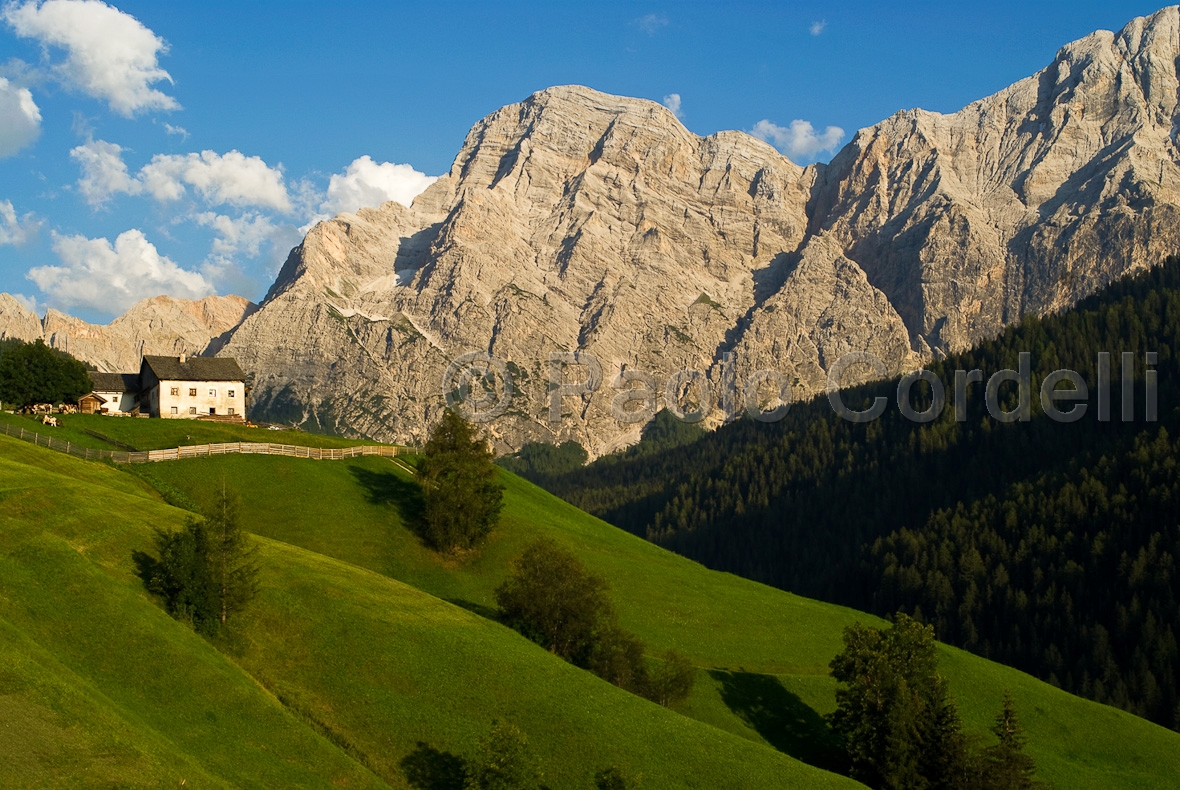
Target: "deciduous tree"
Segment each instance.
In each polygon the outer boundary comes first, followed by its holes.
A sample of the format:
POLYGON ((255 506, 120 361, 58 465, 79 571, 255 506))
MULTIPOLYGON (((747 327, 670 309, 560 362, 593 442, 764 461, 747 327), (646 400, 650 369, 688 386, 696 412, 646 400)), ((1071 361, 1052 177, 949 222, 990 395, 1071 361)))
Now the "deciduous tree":
POLYGON ((496 525, 502 508, 503 487, 498 482, 492 454, 485 441, 474 436, 471 426, 454 411, 447 409, 428 440, 418 465, 418 478, 422 489, 423 503, 422 523, 425 540, 438 551, 452 551, 471 548, 479 544, 496 525))
POLYGON ((494 593, 503 620, 508 625, 562 658, 583 666, 589 661, 598 635, 613 623, 614 613, 605 593, 607 585, 603 579, 589 572, 577 557, 547 538, 530 544, 520 557, 513 562, 511 575, 494 593))
POLYGON ((92 385, 85 365, 68 354, 50 348, 39 339, 32 343, 6 342, 0 352, 0 402, 24 406, 40 403, 75 403, 78 398, 91 390, 92 385))
POLYGON ((512 724, 495 722, 487 739, 483 742, 479 755, 472 762, 466 784, 467 790, 533 790, 538 787, 540 773, 536 759, 530 748, 525 734, 512 724))

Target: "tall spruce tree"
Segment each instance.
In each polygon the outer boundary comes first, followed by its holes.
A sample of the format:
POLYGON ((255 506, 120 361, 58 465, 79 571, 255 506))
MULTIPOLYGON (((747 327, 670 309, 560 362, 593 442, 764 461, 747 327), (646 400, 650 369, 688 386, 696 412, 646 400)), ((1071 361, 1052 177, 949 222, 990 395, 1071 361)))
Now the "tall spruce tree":
POLYGON ((241 526, 238 501, 223 483, 217 499, 212 508, 206 512, 204 528, 208 536, 208 567, 211 590, 216 602, 218 621, 223 625, 230 615, 240 612, 257 594, 259 569, 256 561, 257 547, 249 541, 241 526))
POLYGON ((453 410, 447 409, 428 440, 417 469, 423 497, 422 527, 425 539, 435 550, 448 552, 476 547, 496 525, 502 508, 503 487, 498 483, 493 454, 485 441, 475 437, 471 426, 453 410))
POLYGON ((1002 707, 992 731, 999 738, 999 743, 986 749, 984 764, 985 775, 984 790, 1032 790, 1046 786, 1035 779, 1036 766, 1032 757, 1023 752, 1026 740, 1016 714, 1014 703, 1010 691, 1005 691, 1002 707))

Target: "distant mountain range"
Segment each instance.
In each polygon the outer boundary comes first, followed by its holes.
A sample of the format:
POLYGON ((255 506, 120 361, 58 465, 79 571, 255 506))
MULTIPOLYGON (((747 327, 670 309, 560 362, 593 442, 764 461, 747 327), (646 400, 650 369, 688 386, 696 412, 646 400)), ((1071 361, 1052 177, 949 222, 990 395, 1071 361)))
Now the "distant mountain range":
MULTIPOLYGON (((775 368, 794 383, 796 396, 820 391, 835 360, 848 351, 871 351, 895 374, 993 335, 1025 314, 1058 311, 1128 271, 1152 266, 1176 249, 1180 230, 1180 152, 1177 148, 1180 40, 1180 9, 1171 6, 1113 33, 1102 30, 1064 47, 1045 70, 952 114, 907 110, 858 133, 830 163, 801 168, 758 139, 736 131, 696 137, 663 106, 573 86, 550 88, 483 118, 471 131, 450 170, 407 207, 393 202, 318 224, 292 253, 257 312, 247 306, 203 333, 252 370, 256 414, 344 434, 418 442, 444 404, 443 372, 458 354, 480 350, 512 363, 517 393, 505 414, 487 426, 502 451, 530 442, 576 439, 596 456, 635 441, 640 425, 616 422, 610 411, 611 385, 626 370, 650 371, 659 386, 681 368, 705 371, 716 392, 730 351, 739 383, 758 369, 775 368), (601 360, 604 385, 591 399, 566 399, 562 421, 548 423, 548 354, 578 349, 601 360)), ((104 367, 114 360, 83 344, 73 329, 49 340, 104 367)), ((14 301, 0 302, 0 336, 33 326, 14 301)), ((182 345, 201 341, 166 323, 138 340, 182 345)))
POLYGON ((234 328, 258 309, 257 305, 239 296, 211 296, 195 301, 163 296, 142 300, 108 325, 95 325, 52 309, 41 319, 9 294, 0 294, 0 339, 13 338, 31 342, 40 339, 52 346, 90 363, 105 372, 134 372, 139 371, 141 356, 147 354, 169 355, 215 353, 234 328))

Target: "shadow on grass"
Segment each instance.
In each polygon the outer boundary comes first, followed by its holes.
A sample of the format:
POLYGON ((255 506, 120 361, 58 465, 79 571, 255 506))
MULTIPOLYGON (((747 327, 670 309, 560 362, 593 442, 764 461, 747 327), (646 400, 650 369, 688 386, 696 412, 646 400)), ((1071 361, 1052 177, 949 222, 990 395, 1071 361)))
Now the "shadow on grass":
POLYGON ((446 599, 449 602, 486 619, 499 622, 499 613, 496 609, 464 599, 458 598, 446 599))
POLYGON ((396 507, 403 523, 421 539, 425 540, 423 519, 424 505, 420 488, 415 482, 404 480, 392 471, 374 471, 357 465, 349 469, 359 485, 364 489, 367 500, 372 504, 381 506, 392 505, 396 507))
POLYGON ((142 551, 136 550, 132 552, 132 558, 136 568, 136 574, 142 581, 146 589, 151 590, 151 583, 159 565, 159 561, 150 555, 142 551))
POLYGON ((409 785, 417 790, 463 790, 468 774, 468 763, 464 758, 449 752, 443 752, 423 742, 419 742, 416 749, 400 761, 400 767, 409 785))
POLYGON ((729 708, 776 749, 813 766, 844 774, 849 770, 848 757, 838 736, 831 731, 825 719, 802 701, 799 697, 785 688, 776 676, 752 673, 711 670, 710 676, 721 683, 721 698, 729 708))

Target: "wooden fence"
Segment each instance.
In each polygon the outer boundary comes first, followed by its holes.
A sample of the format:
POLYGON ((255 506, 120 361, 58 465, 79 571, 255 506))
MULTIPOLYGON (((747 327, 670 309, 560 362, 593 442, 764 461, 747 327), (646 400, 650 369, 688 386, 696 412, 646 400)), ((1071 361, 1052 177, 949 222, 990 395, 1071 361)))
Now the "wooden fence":
POLYGON ((258 454, 322 460, 338 460, 372 455, 390 457, 417 453, 415 448, 382 445, 368 445, 343 448, 319 448, 271 443, 239 442, 184 446, 168 449, 140 451, 104 450, 81 447, 75 444, 0 422, 0 432, 47 448, 89 460, 109 460, 116 463, 144 463, 231 454, 258 454))

